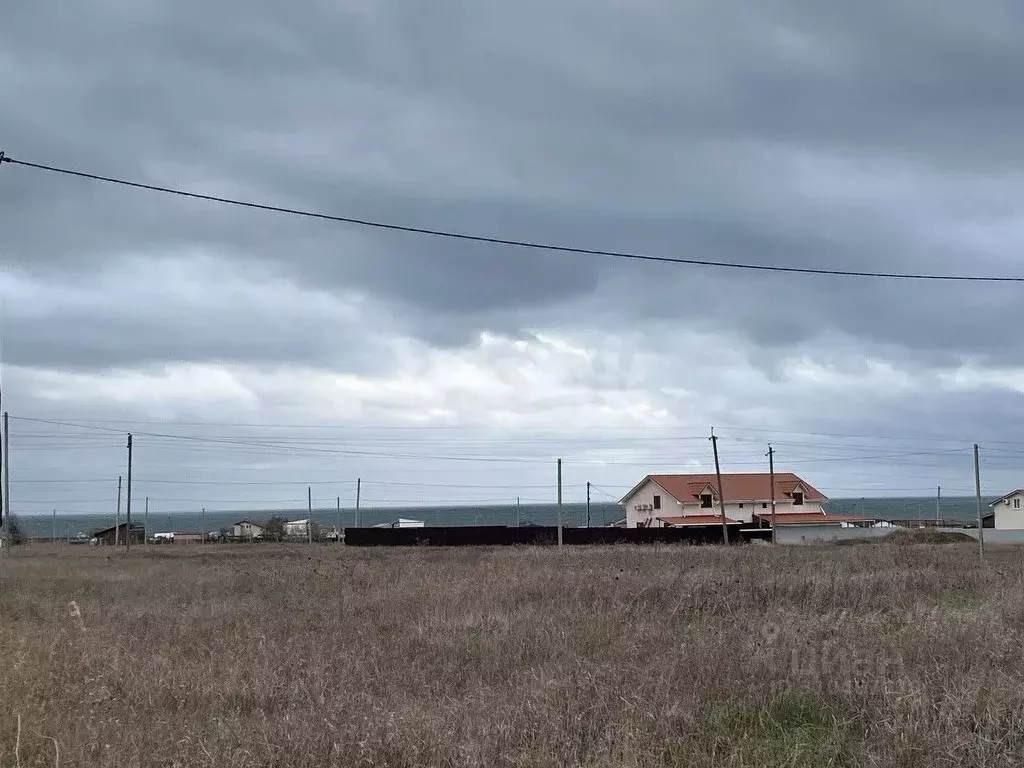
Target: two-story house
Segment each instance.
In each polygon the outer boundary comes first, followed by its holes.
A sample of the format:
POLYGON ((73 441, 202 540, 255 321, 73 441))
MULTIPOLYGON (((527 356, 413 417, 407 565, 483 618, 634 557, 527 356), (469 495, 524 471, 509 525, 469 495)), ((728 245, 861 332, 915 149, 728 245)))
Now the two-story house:
MULTIPOLYGON (((717 524, 722 522, 716 474, 660 474, 645 476, 619 503, 626 511, 626 528, 717 524)), ((721 479, 727 522, 758 525, 770 522, 773 493, 769 473, 722 473, 721 479)), ((824 522, 835 524, 840 516, 828 515, 821 506, 828 498, 809 483, 791 472, 779 472, 774 475, 774 496, 776 517, 778 524, 824 522)))

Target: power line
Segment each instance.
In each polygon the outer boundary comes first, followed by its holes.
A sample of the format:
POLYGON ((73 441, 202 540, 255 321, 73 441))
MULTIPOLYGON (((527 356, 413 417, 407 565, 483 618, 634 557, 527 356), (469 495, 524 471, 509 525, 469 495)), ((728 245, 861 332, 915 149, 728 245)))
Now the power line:
POLYGON ((543 251, 682 265, 752 271, 849 277, 927 281, 1006 283, 1024 283, 1024 277, 884 272, 861 270, 847 270, 730 262, 707 259, 663 256, 565 245, 511 238, 473 234, 451 230, 413 226, 306 210, 194 192, 172 187, 150 184, 66 168, 16 159, 0 153, 0 162, 67 176, 192 199, 269 212, 341 223, 369 228, 473 242, 543 251))

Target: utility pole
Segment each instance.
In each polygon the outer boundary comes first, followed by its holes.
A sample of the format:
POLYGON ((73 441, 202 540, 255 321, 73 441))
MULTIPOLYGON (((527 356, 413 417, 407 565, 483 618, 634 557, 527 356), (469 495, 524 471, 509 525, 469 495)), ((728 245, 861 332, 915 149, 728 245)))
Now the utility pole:
POLYGON ((201 510, 201 544, 205 543, 206 530, 205 527, 205 506, 201 510))
POLYGON ((361 478, 357 478, 356 504, 355 511, 355 524, 358 529, 360 522, 360 508, 361 486, 361 478))
POLYGON ((7 525, 5 535, 8 545, 10 542, 10 518, 11 514, 10 495, 10 476, 9 471, 10 457, 9 434, 9 419, 8 414, 5 410, 2 415, 3 437, 2 444, 3 458, 3 523, 7 525))
POLYGON ((516 527, 519 528, 521 524, 520 503, 520 497, 517 496, 516 501, 516 527))
POLYGON ((589 528, 591 524, 591 483, 588 481, 586 485, 587 496, 586 499, 586 504, 587 528, 589 528))
POLYGON ((57 539, 56 528, 56 514, 57 510, 55 509, 53 510, 52 527, 52 544, 55 544, 57 539))
POLYGON ((769 442, 767 455, 769 459, 770 489, 771 516, 772 536, 772 543, 777 544, 776 508, 775 493, 774 468, 774 450, 769 442))
POLYGON ((130 552, 130 546, 132 534, 131 517, 132 481, 132 454, 133 450, 131 433, 129 433, 127 443, 127 484, 126 507, 126 552, 130 552))
POLYGON ((311 486, 308 486, 307 491, 308 508, 307 525, 307 543, 312 544, 312 509, 311 486))
POLYGON ((118 480, 117 507, 115 519, 115 546, 119 546, 120 520, 121 501, 122 493, 122 476, 119 475, 118 480))
POLYGON ((559 457, 557 461, 557 544, 560 549, 563 543, 562 518, 562 461, 559 457))
POLYGON ((936 526, 940 526, 941 517, 940 513, 941 493, 941 486, 937 486, 936 509, 936 526))
POLYGON ((715 466, 720 513, 723 533, 723 543, 728 545, 728 532, 721 476, 717 446, 717 439, 712 426, 710 440, 712 441, 715 466))
POLYGON ((974 444, 973 448, 976 494, 977 519, 978 525, 979 553, 979 559, 983 564, 984 558, 984 539, 980 477, 979 448, 978 444, 974 444))
POLYGON ((144 525, 144 544, 148 544, 148 524, 149 502, 149 498, 147 495, 145 498, 144 525))
POLYGON ((7 437, 7 423, 6 412, 4 412, 0 429, 0 469, 0 546, 3 546, 4 530, 5 523, 7 522, 7 504, 5 499, 6 495, 8 482, 6 469, 8 460, 7 456, 8 452, 7 437))

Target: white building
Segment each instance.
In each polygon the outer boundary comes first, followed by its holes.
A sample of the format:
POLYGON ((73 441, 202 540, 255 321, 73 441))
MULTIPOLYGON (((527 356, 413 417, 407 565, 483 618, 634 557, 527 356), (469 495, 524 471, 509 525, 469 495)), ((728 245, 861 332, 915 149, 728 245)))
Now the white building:
MULTIPOLYGON (((712 474, 664 474, 645 476, 619 503, 626 511, 626 528, 721 524, 721 518, 716 476, 712 474)), ((842 522, 861 519, 846 515, 827 514, 821 506, 828 498, 811 485, 791 472, 775 473, 775 508, 778 525, 812 525, 823 524, 839 526, 842 522)), ((769 473, 723 473, 721 477, 727 522, 761 526, 770 526, 772 493, 769 473)))
POLYGON ((395 528, 421 528, 425 527, 424 521, 420 520, 402 518, 398 518, 391 526, 395 528))
POLYGON ((1024 529, 1024 489, 1017 489, 990 503, 990 513, 984 517, 983 522, 984 527, 993 527, 1000 530, 1017 530, 1024 529))
POLYGON ((235 538, 250 539, 261 538, 263 535, 263 528, 260 524, 244 519, 233 524, 232 529, 232 536, 235 538))
POLYGON ((300 519, 302 520, 288 521, 285 525, 285 536, 307 536, 310 523, 309 519, 300 519))

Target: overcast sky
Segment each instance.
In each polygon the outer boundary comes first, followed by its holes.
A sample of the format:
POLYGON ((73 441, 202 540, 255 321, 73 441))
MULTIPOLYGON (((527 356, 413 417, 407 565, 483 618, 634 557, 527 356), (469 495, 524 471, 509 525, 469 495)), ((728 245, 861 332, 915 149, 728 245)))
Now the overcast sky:
MULTIPOLYGON (((776 441, 779 469, 793 469, 833 496, 928 495, 937 484, 968 495, 973 487, 970 442, 982 442, 986 491, 1024 486, 1024 285, 910 282, 760 273, 624 261, 451 241, 227 207, 105 185, 6 164, 0 168, 0 240, 4 405, 11 413, 15 511, 101 510, 113 503, 127 429, 136 432, 138 490, 167 509, 303 502, 310 481, 318 501, 353 496, 355 477, 367 479, 365 503, 554 500, 554 458, 564 457, 567 499, 580 500, 587 480, 616 496, 649 471, 701 471, 712 467, 708 430, 719 428, 724 470, 762 469, 767 440, 776 441)), ((1024 86, 1024 11, 1006 3, 929 0, 854 3, 613 0, 242 2, 105 0, 12 4, 0 24, 0 150, 18 159, 299 208, 402 224, 669 256, 839 269, 1024 276, 1024 86)))

